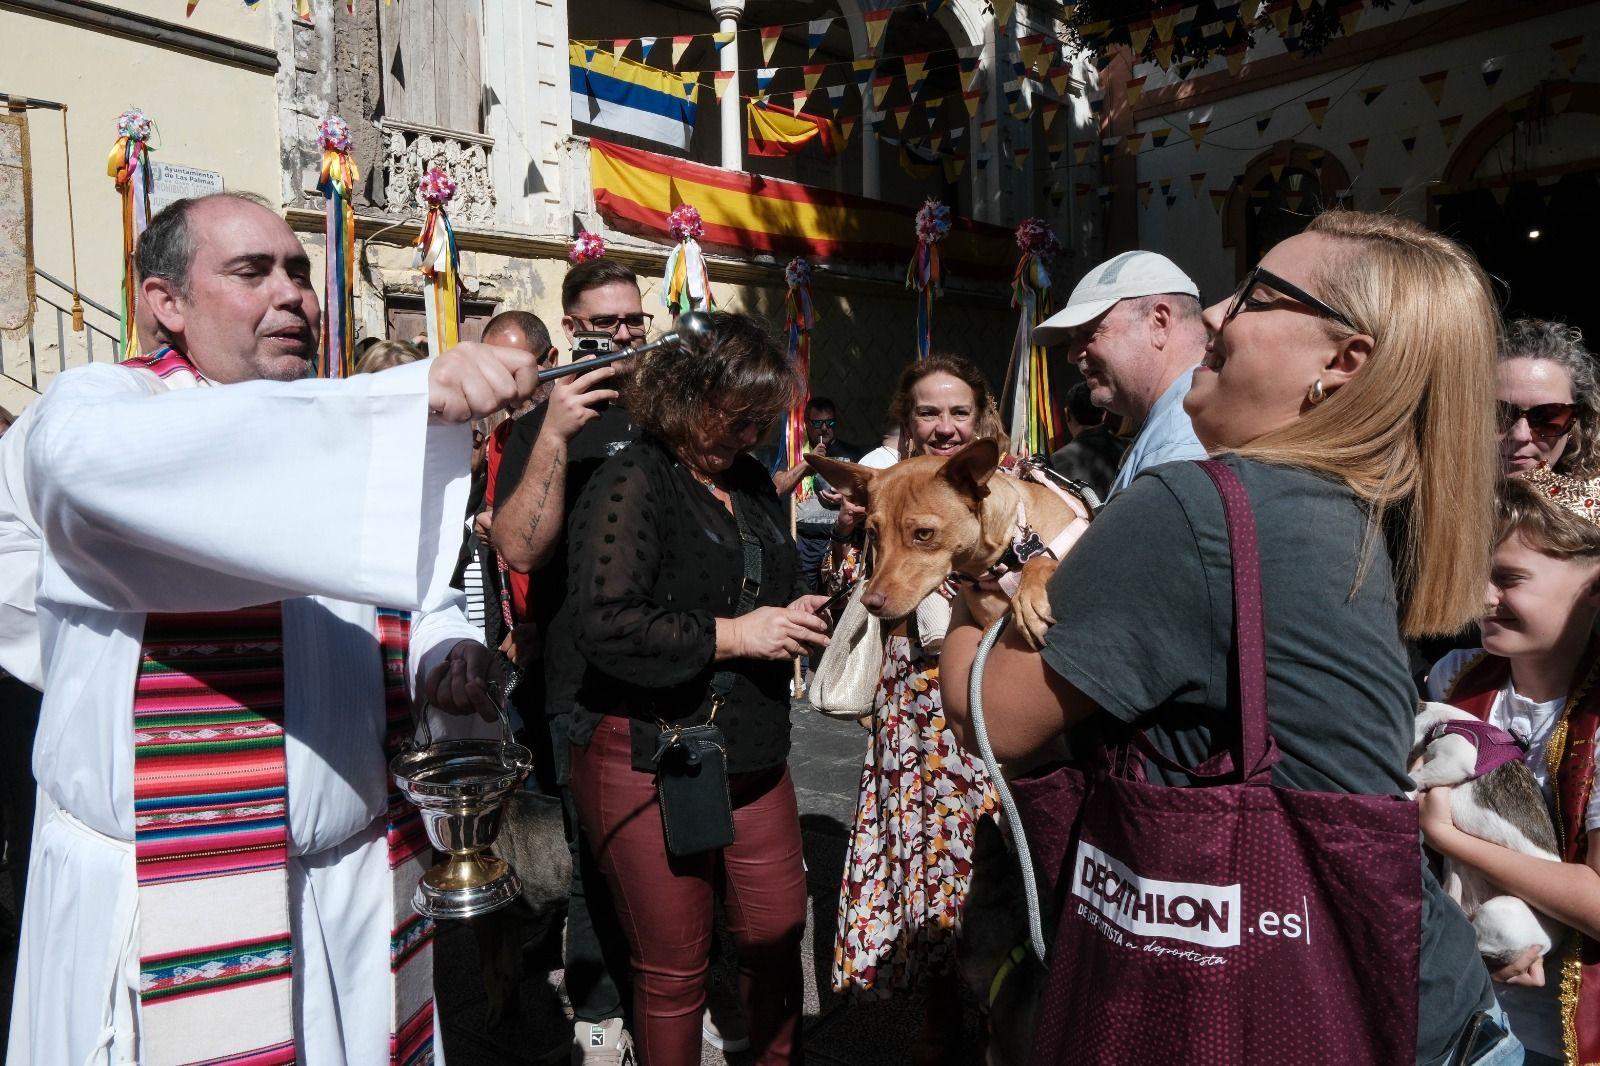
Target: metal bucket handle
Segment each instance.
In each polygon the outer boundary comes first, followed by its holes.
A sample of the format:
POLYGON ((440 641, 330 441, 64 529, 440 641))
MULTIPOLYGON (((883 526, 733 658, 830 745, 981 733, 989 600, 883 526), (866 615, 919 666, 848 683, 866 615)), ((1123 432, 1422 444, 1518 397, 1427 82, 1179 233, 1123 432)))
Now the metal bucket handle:
MULTIPOLYGON (((486 699, 495 711, 501 726, 501 740, 502 750, 512 747, 517 747, 510 724, 506 706, 512 693, 521 681, 520 671, 507 663, 504 670, 504 680, 497 697, 491 689, 486 699)), ((428 721, 427 710, 432 705, 431 701, 420 701, 412 700, 410 709, 413 722, 413 735, 406 748, 408 752, 430 747, 434 743, 428 721)), ((528 760, 515 759, 507 762, 519 765, 528 760)))

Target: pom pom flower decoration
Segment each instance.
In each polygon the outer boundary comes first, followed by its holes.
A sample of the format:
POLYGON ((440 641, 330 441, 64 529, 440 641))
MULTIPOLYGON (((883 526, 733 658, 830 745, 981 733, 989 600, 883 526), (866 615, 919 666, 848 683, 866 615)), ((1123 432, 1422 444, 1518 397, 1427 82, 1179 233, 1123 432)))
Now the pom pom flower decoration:
POLYGON ((439 208, 450 202, 457 192, 458 185, 444 170, 434 166, 418 182, 418 194, 423 203, 432 208, 439 208))
POLYGON ((951 213, 948 206, 929 197, 916 214, 916 234, 919 241, 932 244, 942 242, 948 235, 951 228, 951 213))
POLYGON ((795 257, 789 261, 785 269, 785 277, 786 285, 791 288, 809 286, 812 279, 812 268, 808 261, 801 257, 795 257))
POLYGON ((676 241, 698 240, 704 236, 704 225, 699 211, 692 204, 684 203, 673 209, 668 216, 667 223, 668 232, 676 241))
POLYGON ((1059 240, 1043 219, 1035 217, 1026 219, 1017 227, 1015 238, 1019 249, 1025 254, 1047 260, 1055 258, 1060 253, 1061 247, 1059 240))
POLYGON ((336 116, 329 116, 318 123, 318 143, 323 150, 344 153, 350 152, 353 143, 348 126, 342 119, 336 116))
POLYGON ((573 239, 568 257, 570 262, 576 264, 598 259, 604 256, 606 249, 604 240, 600 235, 583 229, 573 239))
POLYGON ((116 121, 116 129, 118 137, 133 141, 148 142, 152 133, 153 124, 141 109, 134 108, 125 111, 119 115, 116 121))

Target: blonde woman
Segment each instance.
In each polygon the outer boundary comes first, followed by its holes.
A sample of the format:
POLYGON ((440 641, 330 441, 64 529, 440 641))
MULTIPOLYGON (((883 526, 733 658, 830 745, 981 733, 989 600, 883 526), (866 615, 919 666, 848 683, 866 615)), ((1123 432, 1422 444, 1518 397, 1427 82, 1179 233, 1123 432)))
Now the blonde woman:
MULTIPOLYGON (((841 889, 832 981, 835 990, 874 999, 947 977, 945 994, 930 997, 925 1026, 912 1055, 916 1062, 950 1061, 960 1050, 961 1011, 950 998, 957 988, 953 958, 972 867, 971 860, 976 821, 995 810, 995 800, 979 761, 962 751, 943 714, 935 635, 921 632, 914 616, 890 628, 869 728, 872 735, 864 763, 855 821, 841 889)), ((899 427, 902 457, 952 454, 978 436, 1005 438, 991 393, 980 371, 964 358, 937 354, 904 369, 889 413, 899 427)), ((860 538, 851 537, 837 558, 829 591, 837 591, 855 579, 861 560, 860 538)), ((860 508, 847 504, 846 522, 859 517, 860 508)), ((933 593, 949 600, 953 587, 933 593)))
POLYGON ((405 341, 389 340, 381 340, 367 348, 358 359, 354 370, 356 374, 375 373, 424 359, 427 354, 415 345, 405 341))
MULTIPOLYGON (((1205 311, 1212 340, 1185 405, 1200 440, 1243 480, 1253 506, 1260 550, 1270 732, 1283 756, 1271 771, 1274 786, 1318 792, 1402 796, 1412 787, 1406 771, 1416 703, 1401 637, 1456 632, 1480 612, 1494 530, 1494 490, 1499 469, 1493 421, 1497 319, 1487 279, 1461 247, 1402 218, 1335 211, 1272 249, 1232 296, 1205 311)), ((1063 759, 1063 734, 1126 736, 1126 726, 1138 727, 1166 760, 1196 767, 1208 757, 1213 730, 1237 731, 1238 714, 1230 688, 1233 649, 1232 562, 1221 503, 1206 474, 1191 462, 1147 470, 1104 511, 1049 582, 1054 622, 1042 651, 1030 649, 1012 627, 988 659, 983 692, 989 737, 1012 778, 1063 759)), ((1476 1014, 1503 1028, 1470 927, 1422 862, 1417 1061, 1446 1062, 1476 1014)), ((942 656, 947 713, 967 730, 967 685, 979 633, 959 611, 942 656)), ((1181 788, 1195 781, 1146 759, 1149 781, 1181 788)))

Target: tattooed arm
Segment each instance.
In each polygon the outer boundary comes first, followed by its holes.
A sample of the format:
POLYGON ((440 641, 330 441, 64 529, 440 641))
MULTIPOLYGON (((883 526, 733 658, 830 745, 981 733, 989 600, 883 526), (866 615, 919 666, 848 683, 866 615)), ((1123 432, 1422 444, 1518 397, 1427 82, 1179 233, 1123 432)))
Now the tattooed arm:
POLYGON ((598 405, 617 398, 618 392, 608 386, 615 370, 608 365, 575 377, 564 378, 552 389, 542 427, 519 481, 505 501, 498 504, 492 519, 491 542, 511 569, 525 574, 544 565, 552 556, 564 529, 565 483, 569 441, 585 425, 599 416, 598 405))

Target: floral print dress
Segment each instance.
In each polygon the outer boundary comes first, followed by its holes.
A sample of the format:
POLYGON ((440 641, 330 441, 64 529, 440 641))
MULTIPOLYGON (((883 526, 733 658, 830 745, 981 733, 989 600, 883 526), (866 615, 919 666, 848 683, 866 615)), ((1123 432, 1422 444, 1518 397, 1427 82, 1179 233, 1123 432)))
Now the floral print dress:
POLYGON ((914 636, 891 636, 874 702, 871 737, 863 769, 858 804, 842 883, 832 977, 834 991, 879 999, 914 985, 921 974, 945 972, 952 963, 972 869, 972 852, 976 819, 994 813, 998 804, 980 760, 963 753, 945 720, 940 695, 938 657, 925 651, 914 636))

